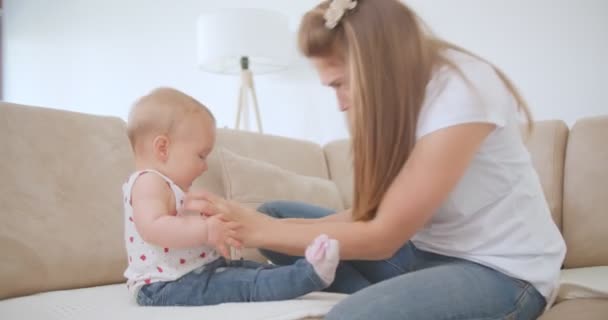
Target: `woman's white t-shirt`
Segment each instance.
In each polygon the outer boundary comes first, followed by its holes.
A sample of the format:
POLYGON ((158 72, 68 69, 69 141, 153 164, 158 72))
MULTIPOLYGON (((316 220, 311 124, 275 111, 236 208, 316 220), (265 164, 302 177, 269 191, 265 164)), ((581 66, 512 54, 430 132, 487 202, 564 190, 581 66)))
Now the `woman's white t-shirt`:
POLYGON ((443 128, 466 123, 490 123, 496 125, 495 129, 484 141, 458 184, 427 224, 411 240, 419 249, 473 261, 500 271, 510 276, 530 282, 540 293, 549 299, 556 286, 566 250, 564 241, 552 218, 537 174, 532 165, 530 155, 525 147, 520 129, 520 117, 515 99, 490 65, 478 59, 460 52, 449 50, 444 54, 461 69, 464 78, 455 70, 446 66, 437 71, 427 87, 427 97, 420 114, 416 134, 418 139, 443 128))

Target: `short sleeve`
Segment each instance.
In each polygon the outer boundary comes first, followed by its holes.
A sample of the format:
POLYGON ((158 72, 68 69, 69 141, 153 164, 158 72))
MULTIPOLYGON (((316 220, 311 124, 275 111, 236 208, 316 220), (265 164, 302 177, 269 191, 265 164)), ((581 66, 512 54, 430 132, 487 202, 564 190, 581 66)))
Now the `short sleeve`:
POLYGON ((444 67, 435 73, 427 87, 426 97, 418 119, 416 134, 417 139, 435 131, 452 126, 468 123, 490 123, 500 127, 505 126, 511 110, 515 110, 515 100, 495 71, 491 66, 471 57, 467 60, 457 64, 462 74, 450 67, 444 67))

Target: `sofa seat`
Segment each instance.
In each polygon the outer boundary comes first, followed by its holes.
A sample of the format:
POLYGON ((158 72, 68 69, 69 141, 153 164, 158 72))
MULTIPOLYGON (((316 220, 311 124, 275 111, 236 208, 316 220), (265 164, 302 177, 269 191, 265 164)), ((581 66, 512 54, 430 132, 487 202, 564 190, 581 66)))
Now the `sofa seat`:
POLYGON ((538 320, 574 320, 578 319, 585 320, 604 320, 608 319, 608 300, 604 299, 576 299, 572 300, 568 300, 555 305, 542 316, 538 320))

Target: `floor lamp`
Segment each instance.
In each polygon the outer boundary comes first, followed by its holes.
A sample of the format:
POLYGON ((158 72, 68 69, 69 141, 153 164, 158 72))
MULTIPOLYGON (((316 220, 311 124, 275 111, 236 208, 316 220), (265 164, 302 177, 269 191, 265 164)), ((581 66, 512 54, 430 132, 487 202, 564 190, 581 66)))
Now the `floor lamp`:
POLYGON ((241 83, 237 101, 235 129, 241 129, 241 123, 244 130, 249 130, 250 122, 250 110, 254 114, 257 131, 263 132, 261 115, 254 83, 254 74, 257 75, 281 71, 288 67, 291 50, 292 36, 289 31, 287 17, 279 12, 263 9, 221 9, 204 13, 199 17, 197 25, 198 64, 204 71, 223 74, 241 75, 241 83))

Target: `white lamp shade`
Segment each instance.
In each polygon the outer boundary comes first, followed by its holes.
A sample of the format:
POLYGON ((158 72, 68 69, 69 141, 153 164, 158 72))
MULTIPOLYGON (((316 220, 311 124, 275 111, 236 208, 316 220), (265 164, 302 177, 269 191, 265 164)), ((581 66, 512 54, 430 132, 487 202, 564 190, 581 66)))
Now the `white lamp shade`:
POLYGON ((249 69, 256 74, 275 72, 285 69, 289 64, 292 40, 289 30, 287 17, 277 12, 263 9, 222 9, 216 11, 205 13, 199 17, 197 25, 198 49, 198 66, 204 70, 211 72, 233 74, 241 72, 240 58, 244 56, 249 57, 249 69))

